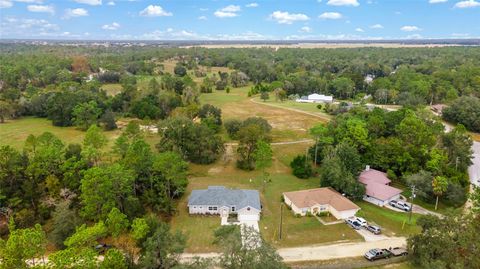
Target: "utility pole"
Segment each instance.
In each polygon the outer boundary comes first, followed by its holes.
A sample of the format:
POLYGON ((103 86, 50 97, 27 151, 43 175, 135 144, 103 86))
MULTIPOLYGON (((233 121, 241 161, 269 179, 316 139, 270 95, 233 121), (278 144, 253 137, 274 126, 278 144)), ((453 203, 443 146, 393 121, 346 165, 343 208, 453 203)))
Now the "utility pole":
POLYGON ((281 203, 280 212, 280 220, 279 235, 279 240, 283 239, 282 238, 282 234, 283 218, 283 202, 281 203))
POLYGON ((308 146, 306 149, 305 158, 305 167, 307 167, 308 161, 308 148, 309 150, 308 146))
POLYGON ((413 211, 413 200, 415 197, 415 185, 412 185, 411 201, 411 207, 409 217, 409 224, 411 224, 411 222, 413 211))

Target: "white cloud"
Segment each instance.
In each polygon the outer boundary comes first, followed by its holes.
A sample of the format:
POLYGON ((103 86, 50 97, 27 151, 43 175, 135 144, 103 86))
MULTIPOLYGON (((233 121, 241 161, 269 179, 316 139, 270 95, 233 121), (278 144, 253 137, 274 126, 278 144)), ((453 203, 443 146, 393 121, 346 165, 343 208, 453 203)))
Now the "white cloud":
POLYGON ((240 6, 236 5, 229 5, 214 12, 214 14, 216 17, 223 18, 230 18, 238 16, 237 12, 241 11, 241 10, 240 6))
POLYGON ((370 28, 373 29, 383 29, 384 28, 383 25, 379 24, 373 24, 375 25, 371 25, 370 28))
POLYGON ((319 15, 320 20, 321 19, 338 19, 342 18, 342 14, 341 14, 337 12, 326 12, 319 15))
POLYGON ((11 17, 2 17, 2 21, 0 23, 0 32, 6 37, 11 35, 14 36, 30 37, 35 36, 42 36, 46 33, 53 33, 59 30, 59 26, 48 21, 43 19, 30 19, 11 17))
POLYGON ((64 18, 68 19, 74 17, 78 17, 87 16, 89 15, 87 10, 82 8, 76 8, 74 9, 66 9, 65 12, 64 18))
POLYGON ((205 16, 199 16, 198 19, 201 20, 207 20, 207 17, 205 16))
POLYGON ((410 39, 419 39, 424 38, 419 34, 411 34, 413 35, 409 35, 405 38, 410 39))
POLYGON ((115 6, 116 5, 114 1, 110 1, 106 4, 110 6, 115 6))
POLYGON ((116 30, 120 28, 120 24, 116 22, 111 23, 113 24, 107 24, 102 26, 102 29, 107 30, 116 30))
POLYGON ((443 3, 449 1, 447 0, 429 0, 429 3, 434 4, 439 3, 443 3))
POLYGON ((53 14, 55 13, 54 7, 50 5, 28 5, 27 8, 28 11, 33 12, 41 12, 53 14))
POLYGON ((280 24, 291 24, 296 21, 306 21, 310 19, 307 15, 300 13, 293 13, 278 11, 274 11, 270 16, 270 18, 276 21, 280 24))
POLYGON ((301 26, 300 32, 307 33, 308 33, 312 32, 312 29, 311 28, 307 26, 303 26, 302 28, 301 26))
POLYGON ((251 8, 252 8, 260 6, 257 4, 259 3, 252 2, 254 3, 250 3, 245 6, 251 8))
POLYGON ((480 2, 473 0, 468 0, 466 1, 462 1, 458 2, 453 6, 456 8, 471 8, 480 6, 480 2))
POLYGON ((452 37, 461 38, 469 38, 470 36, 470 34, 468 33, 452 33, 451 35, 452 37))
POLYGON ((404 26, 399 29, 406 32, 420 31, 422 29, 416 26, 410 26, 406 25, 408 26, 404 26))
POLYGON ((327 5, 338 6, 355 6, 355 7, 360 5, 357 0, 329 0, 327 3, 327 5))
POLYGON ((143 10, 140 13, 141 16, 155 17, 162 16, 170 16, 174 15, 170 12, 165 11, 161 6, 154 5, 150 5, 143 10))
POLYGON ((181 30, 177 31, 172 28, 168 28, 164 31, 160 30, 156 30, 152 32, 143 34, 143 35, 137 37, 135 37, 139 39, 150 40, 181 40, 190 39, 188 40, 195 39, 203 39, 203 37, 198 35, 194 32, 186 30, 181 30))
POLYGON ((13 3, 11 1, 7 0, 0 0, 0 8, 9 8, 13 6, 13 3))
POLYGON ((359 32, 363 32, 365 31, 361 28, 356 28, 355 31, 359 32))
POLYGON ((43 0, 10 0, 8 1, 19 2, 33 4, 42 4, 43 2, 43 0))
POLYGON ((249 31, 239 34, 218 34, 214 36, 207 36, 206 39, 221 40, 264 40, 273 39, 273 37, 272 36, 268 36, 258 33, 250 31, 249 31))
POLYGON ((102 5, 102 0, 73 0, 76 2, 81 4, 85 4, 94 6, 98 5, 102 5))

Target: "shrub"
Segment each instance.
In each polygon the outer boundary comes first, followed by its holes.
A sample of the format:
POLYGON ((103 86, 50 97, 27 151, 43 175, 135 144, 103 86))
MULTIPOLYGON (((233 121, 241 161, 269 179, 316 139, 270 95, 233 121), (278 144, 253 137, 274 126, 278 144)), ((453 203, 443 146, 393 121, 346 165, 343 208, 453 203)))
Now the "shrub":
POLYGON ((305 179, 310 177, 313 173, 310 163, 307 163, 307 159, 305 155, 299 155, 294 158, 290 164, 291 168, 292 168, 292 172, 296 177, 305 179))

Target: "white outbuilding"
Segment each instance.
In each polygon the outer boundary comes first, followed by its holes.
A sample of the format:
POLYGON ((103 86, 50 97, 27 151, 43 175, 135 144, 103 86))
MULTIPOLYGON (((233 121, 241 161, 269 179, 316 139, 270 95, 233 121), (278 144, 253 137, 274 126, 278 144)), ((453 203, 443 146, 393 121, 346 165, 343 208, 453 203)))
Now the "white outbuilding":
POLYGON ((333 96, 329 96, 321 94, 314 93, 307 96, 303 96, 302 98, 296 100, 296 102, 307 103, 332 103, 333 101, 333 96))

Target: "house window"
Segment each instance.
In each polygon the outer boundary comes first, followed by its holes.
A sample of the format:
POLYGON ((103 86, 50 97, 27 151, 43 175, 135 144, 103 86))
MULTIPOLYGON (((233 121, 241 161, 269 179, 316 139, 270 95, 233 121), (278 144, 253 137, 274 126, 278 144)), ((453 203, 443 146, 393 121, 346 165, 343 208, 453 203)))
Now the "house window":
POLYGON ((247 211, 250 211, 250 207, 247 207, 247 211))
POLYGON ((235 206, 232 206, 231 209, 232 212, 235 212, 235 206))
POLYGON ((195 209, 196 209, 196 206, 192 207, 195 209))
POLYGON ((217 211, 218 208, 216 207, 208 207, 208 210, 211 211, 217 211))

